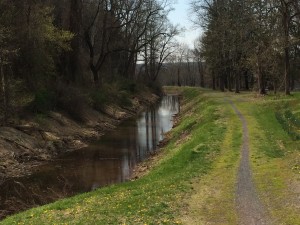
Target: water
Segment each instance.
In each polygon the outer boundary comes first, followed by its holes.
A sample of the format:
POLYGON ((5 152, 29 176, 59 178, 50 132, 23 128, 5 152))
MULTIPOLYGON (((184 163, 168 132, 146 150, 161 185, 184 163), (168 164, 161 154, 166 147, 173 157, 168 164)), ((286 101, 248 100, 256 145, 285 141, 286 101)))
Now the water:
POLYGON ((16 180, 10 180, 1 185, 0 202, 0 218, 4 218, 7 215, 30 208, 34 206, 48 203, 58 199, 93 190, 97 188, 126 181, 129 179, 134 168, 138 163, 144 160, 155 151, 158 143, 164 138, 164 134, 172 128, 173 124, 173 115, 179 112, 179 105, 178 96, 169 95, 163 97, 162 101, 158 104, 142 113, 137 117, 125 121, 115 130, 109 132, 98 141, 85 148, 69 153, 52 163, 39 167, 33 175, 16 180))

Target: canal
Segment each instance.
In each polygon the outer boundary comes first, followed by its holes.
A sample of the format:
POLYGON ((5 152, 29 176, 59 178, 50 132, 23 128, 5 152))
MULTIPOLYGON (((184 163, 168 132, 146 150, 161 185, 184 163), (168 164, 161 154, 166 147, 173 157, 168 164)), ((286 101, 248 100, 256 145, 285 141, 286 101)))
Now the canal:
POLYGON ((174 95, 165 95, 159 103, 143 112, 136 117, 125 121, 116 129, 108 132, 104 135, 96 142, 85 148, 70 152, 62 156, 58 159, 45 165, 39 167, 34 174, 22 178, 7 180, 0 187, 0 220, 8 215, 34 207, 52 202, 59 199, 68 197, 73 195, 90 191, 100 187, 122 182, 129 180, 133 170, 138 163, 146 159, 157 150, 158 143, 163 140, 164 134, 172 128, 173 124, 173 116, 179 112, 179 103, 178 96, 174 95))

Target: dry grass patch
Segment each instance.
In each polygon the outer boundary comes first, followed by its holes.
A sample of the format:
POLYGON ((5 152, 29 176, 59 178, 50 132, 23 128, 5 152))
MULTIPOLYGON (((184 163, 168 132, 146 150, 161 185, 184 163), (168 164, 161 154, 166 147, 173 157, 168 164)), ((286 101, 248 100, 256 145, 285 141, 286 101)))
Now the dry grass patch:
POLYGON ((215 163, 214 163, 212 172, 194 181, 193 186, 194 191, 191 197, 186 200, 186 209, 185 209, 181 219, 183 223, 188 225, 197 224, 231 224, 229 225, 237 224, 237 216, 235 210, 235 204, 234 200, 236 176, 239 158, 239 152, 241 140, 241 126, 239 121, 235 114, 228 106, 224 106, 223 110, 220 112, 225 118, 223 122, 227 128, 222 147, 222 149, 215 163))

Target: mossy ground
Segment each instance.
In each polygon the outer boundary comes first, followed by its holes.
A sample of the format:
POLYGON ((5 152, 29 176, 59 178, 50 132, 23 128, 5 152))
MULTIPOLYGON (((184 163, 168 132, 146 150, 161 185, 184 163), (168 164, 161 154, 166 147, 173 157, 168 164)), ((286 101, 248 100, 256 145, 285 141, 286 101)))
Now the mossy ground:
POLYGON ((300 108, 300 99, 298 95, 291 97, 270 96, 257 98, 253 93, 249 93, 237 95, 229 93, 221 93, 195 88, 168 88, 174 91, 181 91, 183 96, 179 123, 170 133, 170 141, 162 150, 159 160, 151 171, 146 175, 138 180, 108 187, 60 201, 15 215, 4 220, 0 224, 148 224, 237 224, 237 219, 234 197, 237 168, 239 163, 242 134, 241 123, 226 99, 232 100, 247 119, 250 138, 251 164, 254 178, 260 197, 273 218, 281 224, 300 224, 299 211, 299 185, 300 181, 299 166, 300 158, 299 141, 293 140, 282 127, 275 117, 275 112, 279 110, 282 105, 287 104, 296 113, 300 108))

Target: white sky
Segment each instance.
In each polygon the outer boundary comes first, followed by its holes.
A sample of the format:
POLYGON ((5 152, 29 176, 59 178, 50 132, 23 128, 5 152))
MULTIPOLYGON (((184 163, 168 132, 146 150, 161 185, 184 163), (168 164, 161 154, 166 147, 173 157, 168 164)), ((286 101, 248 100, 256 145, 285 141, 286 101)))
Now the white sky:
POLYGON ((174 11, 170 12, 169 17, 168 15, 170 21, 174 24, 179 24, 181 28, 182 27, 185 27, 186 31, 177 38, 179 42, 184 43, 185 43, 191 48, 195 47, 194 46, 194 40, 198 37, 200 33, 200 29, 195 28, 190 20, 191 16, 190 5, 190 0, 177 0, 175 4, 172 6, 176 9, 174 11))

